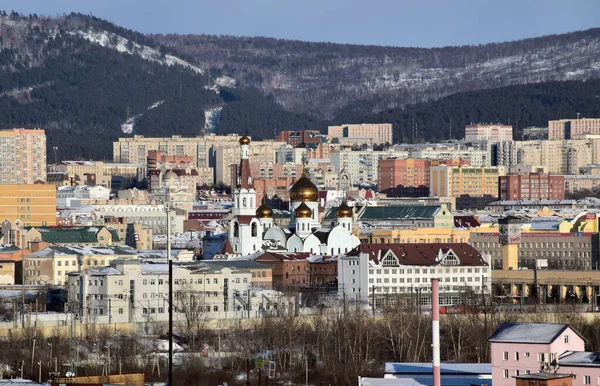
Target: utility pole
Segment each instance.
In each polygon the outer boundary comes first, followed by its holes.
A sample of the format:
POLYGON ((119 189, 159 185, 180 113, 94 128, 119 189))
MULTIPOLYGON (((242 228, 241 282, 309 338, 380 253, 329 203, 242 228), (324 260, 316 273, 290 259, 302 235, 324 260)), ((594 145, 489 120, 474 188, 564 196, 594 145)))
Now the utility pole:
POLYGON ((32 342, 32 346, 31 363, 31 369, 33 372, 34 362, 35 348, 36 338, 33 338, 32 342))
POLYGON ((165 209, 167 217, 167 254, 168 264, 169 286, 169 348, 168 359, 169 357, 168 370, 168 386, 173 386, 173 261, 171 257, 171 242, 170 231, 171 223, 170 214, 171 210, 169 202, 165 202, 165 209))

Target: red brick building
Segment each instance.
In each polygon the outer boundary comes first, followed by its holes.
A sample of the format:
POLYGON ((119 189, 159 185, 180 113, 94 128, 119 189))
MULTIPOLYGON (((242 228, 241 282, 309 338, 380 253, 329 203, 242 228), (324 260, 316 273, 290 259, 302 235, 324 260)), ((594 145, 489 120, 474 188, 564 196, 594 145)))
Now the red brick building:
POLYGON ((306 258, 311 254, 302 252, 289 253, 287 252, 282 253, 266 252, 258 257, 253 261, 272 267, 272 278, 273 286, 297 286, 308 285, 309 281, 309 262, 306 258))
POLYGON ((564 176, 556 175, 550 175, 543 173, 529 173, 527 174, 516 174, 499 177, 498 192, 499 200, 538 200, 542 199, 553 200, 561 200, 565 199, 565 180, 564 176))

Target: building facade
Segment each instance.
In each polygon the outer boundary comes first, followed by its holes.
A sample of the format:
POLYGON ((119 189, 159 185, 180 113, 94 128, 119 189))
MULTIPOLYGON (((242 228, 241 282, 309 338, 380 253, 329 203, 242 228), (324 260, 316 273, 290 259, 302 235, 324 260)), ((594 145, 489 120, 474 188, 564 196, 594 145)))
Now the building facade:
POLYGON ((55 225, 57 220, 56 209, 57 202, 55 185, 45 184, 8 184, 0 186, 0 221, 7 220, 11 222, 18 220, 24 226, 39 226, 46 225, 51 226, 55 225))
POLYGON ((499 177, 499 183, 498 200, 539 200, 543 199, 552 200, 561 200, 565 199, 565 177, 558 175, 550 175, 543 173, 529 173, 525 174, 514 174, 499 177))
POLYGON ((393 135, 392 124, 388 123, 375 124, 364 123, 360 124, 346 124, 328 127, 328 136, 332 138, 338 138, 341 143, 347 142, 351 144, 361 144, 365 143, 369 145, 378 144, 393 144, 393 135))
POLYGON ((552 140, 555 139, 574 139, 586 135, 595 135, 600 134, 600 118, 584 118, 580 119, 570 119, 552 120, 548 122, 548 139, 552 140))
POLYGON ((487 196, 496 197, 498 193, 498 187, 499 177, 506 174, 506 168, 501 166, 480 168, 469 166, 447 166, 443 165, 431 167, 430 174, 430 196, 447 197, 458 197, 467 195, 471 197, 483 197, 487 196))
POLYGON ((513 126, 497 124, 474 124, 465 126, 465 141, 513 141, 513 126))
POLYGON ((0 184, 33 184, 37 181, 46 181, 46 138, 45 131, 41 129, 15 129, 9 130, 0 130, 0 184))

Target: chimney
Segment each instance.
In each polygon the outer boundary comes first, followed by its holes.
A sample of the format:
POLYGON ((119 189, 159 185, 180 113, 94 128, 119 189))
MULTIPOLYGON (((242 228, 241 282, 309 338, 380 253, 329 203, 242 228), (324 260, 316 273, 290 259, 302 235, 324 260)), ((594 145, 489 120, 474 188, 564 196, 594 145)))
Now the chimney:
POLYGON ((432 346, 433 368, 433 386, 441 386, 440 357, 440 343, 439 320, 439 279, 435 278, 432 281, 432 330, 432 346))

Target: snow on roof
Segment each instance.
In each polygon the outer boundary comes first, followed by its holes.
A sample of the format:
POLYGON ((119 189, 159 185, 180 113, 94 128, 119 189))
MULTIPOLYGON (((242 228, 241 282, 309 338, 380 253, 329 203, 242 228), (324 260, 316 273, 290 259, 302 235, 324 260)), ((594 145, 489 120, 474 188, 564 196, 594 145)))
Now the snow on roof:
POLYGON ((513 323, 507 322, 500 326, 489 339, 490 342, 513 343, 527 343, 548 344, 552 342, 565 330, 570 326, 566 324, 525 323, 513 323))
POLYGON ((569 350, 560 355, 559 362, 561 366, 571 366, 600 367, 600 352, 571 351, 569 350))
MULTIPOLYGON (((441 374, 487 374, 491 375, 492 371, 492 367, 490 363, 442 363, 440 369, 441 374)), ((385 374, 432 374, 432 362, 418 363, 405 363, 387 362, 385 365, 385 374)))

